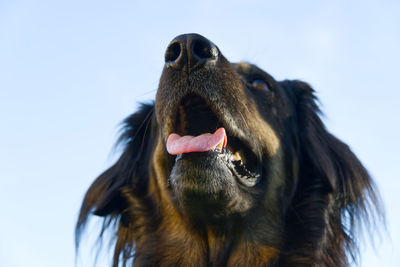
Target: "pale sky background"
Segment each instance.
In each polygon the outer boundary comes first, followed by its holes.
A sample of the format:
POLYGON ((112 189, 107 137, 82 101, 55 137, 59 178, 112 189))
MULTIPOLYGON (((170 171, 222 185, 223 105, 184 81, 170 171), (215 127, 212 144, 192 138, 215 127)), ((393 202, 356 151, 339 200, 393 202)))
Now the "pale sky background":
MULTIPOLYGON (((197 32, 212 40, 230 61, 246 60, 255 63, 278 79, 292 78, 307 81, 317 90, 328 127, 334 134, 349 144, 370 171, 379 186, 387 212, 388 234, 373 248, 363 246, 361 267, 399 266, 400 258, 400 152, 399 138, 400 92, 399 88, 400 66, 400 0, 360 1, 259 1, 255 0, 197 1, 56 1, 0 0, 0 242, 0 267, 72 267, 75 263, 73 233, 79 207, 84 193, 95 177, 112 164, 118 154, 110 153, 117 136, 119 123, 137 108, 137 101, 147 101, 153 99, 163 65, 163 57, 166 46, 176 35, 189 32, 197 32)), ((86 245, 79 260, 80 266, 90 266, 93 254, 86 245)), ((96 266, 108 266, 106 258, 100 257, 96 266)))

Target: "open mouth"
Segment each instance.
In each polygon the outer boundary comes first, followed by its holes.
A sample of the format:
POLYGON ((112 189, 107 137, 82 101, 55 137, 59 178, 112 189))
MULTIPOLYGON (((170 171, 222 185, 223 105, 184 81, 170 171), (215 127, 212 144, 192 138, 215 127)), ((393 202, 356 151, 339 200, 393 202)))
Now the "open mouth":
POLYGON ((228 131, 222 120, 221 121, 203 98, 197 95, 192 94, 183 98, 176 112, 174 127, 174 132, 169 135, 167 143, 167 150, 172 155, 177 155, 176 161, 183 156, 197 154, 201 156, 216 156, 224 161, 231 170, 234 175, 246 183, 255 181, 260 177, 259 170, 258 161, 256 156, 243 141, 238 138, 232 133, 228 131))

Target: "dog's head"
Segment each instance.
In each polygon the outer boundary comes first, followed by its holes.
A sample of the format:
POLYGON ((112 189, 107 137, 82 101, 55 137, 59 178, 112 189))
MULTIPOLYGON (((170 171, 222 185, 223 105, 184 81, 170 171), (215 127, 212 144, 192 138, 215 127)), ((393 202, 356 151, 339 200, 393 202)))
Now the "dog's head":
POLYGON ((121 139, 125 144, 125 149, 119 161, 96 180, 87 193, 78 223, 78 230, 94 208, 94 214, 119 221, 115 261, 118 262, 119 254, 136 247, 136 254, 145 253, 150 239, 162 243, 163 233, 170 232, 169 236, 178 239, 179 232, 193 234, 198 241, 205 232, 207 237, 198 242, 210 242, 210 229, 214 229, 214 236, 225 236, 224 242, 232 244, 220 253, 225 260, 215 260, 226 264, 232 261, 229 256, 241 241, 272 249, 277 252, 273 259, 283 264, 297 264, 313 262, 337 265, 346 264, 346 255, 353 248, 352 228, 356 219, 368 212, 368 204, 377 202, 370 178, 361 164, 347 146, 328 132, 320 119, 313 91, 307 84, 299 81, 278 81, 256 66, 245 63, 233 64, 226 60, 217 46, 202 36, 195 34, 177 36, 170 44, 165 55, 165 66, 162 73, 155 103, 144 106, 125 121, 126 127, 121 139))
POLYGON ((286 185, 285 177, 298 175, 293 173, 293 162, 286 163, 284 157, 285 152, 281 142, 285 138, 285 121, 295 114, 291 107, 289 98, 269 75, 256 67, 245 63, 232 64, 227 61, 216 46, 202 36, 192 34, 179 36, 172 41, 166 52, 166 64, 162 74, 155 104, 155 110, 160 133, 157 152, 162 159, 167 159, 168 166, 166 175, 157 175, 162 184, 169 184, 171 196, 178 209, 197 219, 198 215, 205 219, 213 219, 234 215, 242 215, 264 201, 277 201, 278 195, 285 195, 286 185))

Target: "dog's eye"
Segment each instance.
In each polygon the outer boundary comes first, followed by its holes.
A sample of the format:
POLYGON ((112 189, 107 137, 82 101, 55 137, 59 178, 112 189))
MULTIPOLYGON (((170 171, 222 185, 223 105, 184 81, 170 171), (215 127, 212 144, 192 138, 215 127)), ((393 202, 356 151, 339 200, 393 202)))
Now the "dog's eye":
POLYGON ((252 81, 251 85, 255 88, 268 91, 269 89, 269 85, 268 87, 267 83, 260 79, 256 79, 252 81))

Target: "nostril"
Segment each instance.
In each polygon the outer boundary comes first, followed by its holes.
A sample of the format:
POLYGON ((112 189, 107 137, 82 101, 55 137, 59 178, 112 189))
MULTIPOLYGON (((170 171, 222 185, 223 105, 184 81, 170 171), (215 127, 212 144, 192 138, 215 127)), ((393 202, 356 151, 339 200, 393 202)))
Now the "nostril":
POLYGON ((193 43, 192 47, 192 51, 194 56, 196 56, 201 59, 206 59, 204 60, 216 58, 216 49, 215 47, 210 44, 212 43, 205 41, 207 40, 197 40, 193 43))
POLYGON ((166 68, 191 72, 192 71, 201 68, 208 62, 216 62, 219 57, 219 51, 217 47, 211 42, 207 39, 197 34, 184 34, 174 38, 170 43, 167 48, 165 54, 165 64, 166 68))
POLYGON ((175 42, 171 44, 170 44, 166 52, 165 57, 165 62, 168 63, 172 63, 176 61, 180 56, 181 52, 181 46, 179 42, 175 42))

